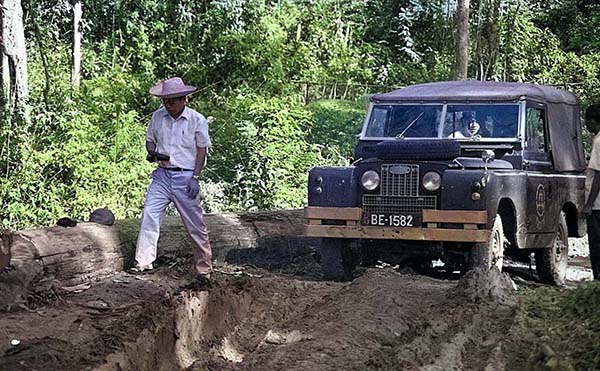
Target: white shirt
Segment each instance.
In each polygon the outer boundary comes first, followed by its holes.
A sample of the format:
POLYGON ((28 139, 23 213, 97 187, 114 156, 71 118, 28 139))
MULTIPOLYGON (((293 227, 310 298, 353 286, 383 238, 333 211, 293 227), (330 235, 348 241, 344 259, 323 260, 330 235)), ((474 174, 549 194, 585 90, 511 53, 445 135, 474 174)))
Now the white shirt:
POLYGON ((209 147, 211 143, 208 131, 208 123, 204 116, 189 107, 185 107, 182 113, 177 119, 173 119, 165 108, 161 107, 153 113, 149 126, 148 125, 146 140, 156 144, 156 152, 169 155, 171 160, 167 162, 161 162, 162 166, 169 167, 178 167, 193 170, 195 167, 196 154, 197 148, 209 147))
MULTIPOLYGON (((594 172, 593 170, 600 171, 600 133, 594 137, 592 150, 589 162, 586 171, 586 202, 591 189, 593 180, 594 172)), ((600 193, 594 201, 592 205, 592 210, 600 210, 600 193)))

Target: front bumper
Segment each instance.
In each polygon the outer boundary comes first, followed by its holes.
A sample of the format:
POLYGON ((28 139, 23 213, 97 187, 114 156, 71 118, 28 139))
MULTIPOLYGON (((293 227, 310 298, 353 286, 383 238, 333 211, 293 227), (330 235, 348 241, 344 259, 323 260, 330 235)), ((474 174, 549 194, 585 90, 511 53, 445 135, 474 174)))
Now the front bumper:
POLYGON ((386 227, 362 225, 362 208, 316 207, 306 207, 304 211, 305 222, 304 227, 304 235, 310 237, 349 238, 358 239, 387 239, 454 242, 488 242, 490 237, 490 230, 486 229, 488 222, 488 211, 442 210, 422 210, 422 227, 417 228, 411 227, 386 227), (449 225, 462 225, 462 228, 443 228, 443 225, 449 225), (336 225, 329 224, 332 220, 336 225))

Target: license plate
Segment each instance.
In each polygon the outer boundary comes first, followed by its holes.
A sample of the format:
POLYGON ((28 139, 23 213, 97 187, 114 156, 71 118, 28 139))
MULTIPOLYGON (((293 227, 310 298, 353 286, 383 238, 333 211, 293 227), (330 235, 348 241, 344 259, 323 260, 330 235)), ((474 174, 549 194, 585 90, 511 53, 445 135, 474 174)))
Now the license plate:
POLYGON ((421 214, 405 214, 373 213, 365 213, 363 216, 363 225, 375 226, 398 227, 421 227, 421 214))

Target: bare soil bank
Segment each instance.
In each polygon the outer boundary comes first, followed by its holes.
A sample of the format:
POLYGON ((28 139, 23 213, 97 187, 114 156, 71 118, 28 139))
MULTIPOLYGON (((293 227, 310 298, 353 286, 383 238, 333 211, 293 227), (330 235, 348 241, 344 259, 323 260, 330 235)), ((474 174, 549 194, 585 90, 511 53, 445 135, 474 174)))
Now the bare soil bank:
MULTIPOLYGON (((23 304, 3 308, 0 314, 0 370, 423 370, 518 370, 545 369, 558 354, 548 350, 547 341, 534 329, 508 275, 497 272, 471 272, 459 280, 439 275, 431 277, 385 267, 360 268, 353 281, 346 283, 323 282, 320 278, 315 246, 297 239, 287 241, 274 239, 265 248, 230 250, 223 262, 217 264, 213 288, 207 291, 191 291, 184 288, 190 281, 188 256, 170 253, 159 258, 159 268, 150 274, 139 276, 119 272, 88 284, 67 287, 50 277, 35 284, 23 304)), ((535 281, 515 280, 531 290, 537 290, 535 281)))

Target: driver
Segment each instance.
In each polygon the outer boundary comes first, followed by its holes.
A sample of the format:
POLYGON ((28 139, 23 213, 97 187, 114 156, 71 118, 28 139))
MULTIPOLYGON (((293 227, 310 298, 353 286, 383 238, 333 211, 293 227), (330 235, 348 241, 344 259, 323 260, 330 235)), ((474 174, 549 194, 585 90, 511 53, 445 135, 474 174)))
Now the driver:
POLYGON ((471 113, 464 113, 460 121, 459 126, 456 131, 455 131, 448 136, 450 138, 472 138, 476 136, 479 132, 480 128, 480 124, 476 122, 475 116, 471 113))

